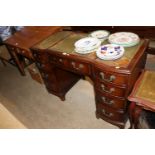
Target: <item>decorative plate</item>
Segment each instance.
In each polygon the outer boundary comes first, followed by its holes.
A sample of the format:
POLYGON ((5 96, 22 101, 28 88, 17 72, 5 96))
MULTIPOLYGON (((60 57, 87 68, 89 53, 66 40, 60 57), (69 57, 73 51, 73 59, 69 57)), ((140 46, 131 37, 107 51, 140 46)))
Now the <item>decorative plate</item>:
POLYGON ((90 50, 84 50, 86 51, 79 50, 75 48, 75 52, 81 54, 88 54, 94 52, 96 52, 98 48, 97 48, 90 50))
POLYGON ((83 51, 86 50, 91 50, 101 45, 101 41, 99 39, 91 37, 85 37, 87 38, 83 38, 77 41, 77 43, 76 41, 74 45, 76 49, 83 50, 83 51))
POLYGON ((97 52, 96 50, 96 54, 100 59, 107 60, 114 60, 119 58, 123 56, 125 49, 124 51, 124 47, 114 44, 106 44, 108 45, 104 45, 98 48, 97 52))
POLYGON ((124 46, 125 47, 129 47, 134 46, 139 43, 140 40, 138 35, 130 32, 119 32, 117 33, 111 34, 108 39, 110 40, 108 41, 112 44, 115 44, 124 46))
POLYGON ((107 39, 107 37, 108 37, 110 33, 108 31, 104 30, 96 30, 98 31, 94 31, 89 35, 92 37, 100 39, 107 39))

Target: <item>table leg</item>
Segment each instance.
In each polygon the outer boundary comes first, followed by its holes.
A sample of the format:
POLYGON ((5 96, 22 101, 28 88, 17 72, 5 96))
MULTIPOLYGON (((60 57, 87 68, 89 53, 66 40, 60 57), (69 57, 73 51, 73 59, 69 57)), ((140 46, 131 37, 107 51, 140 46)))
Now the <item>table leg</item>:
MULTIPOLYGON (((24 76, 26 75, 24 69, 24 63, 21 61, 20 60, 18 54, 14 51, 13 51, 8 48, 7 48, 10 54, 14 60, 18 69, 23 77, 24 76)), ((7 46, 6 45, 6 47, 7 47, 7 46)))
POLYGON ((134 119, 134 128, 137 129, 138 129, 138 127, 139 117, 142 111, 142 108, 141 107, 136 105, 134 113, 134 117, 133 115, 134 119))
POLYGON ((129 106, 129 112, 128 110, 129 114, 129 117, 130 125, 129 129, 132 129, 134 126, 134 113, 136 105, 134 102, 131 102, 129 106))

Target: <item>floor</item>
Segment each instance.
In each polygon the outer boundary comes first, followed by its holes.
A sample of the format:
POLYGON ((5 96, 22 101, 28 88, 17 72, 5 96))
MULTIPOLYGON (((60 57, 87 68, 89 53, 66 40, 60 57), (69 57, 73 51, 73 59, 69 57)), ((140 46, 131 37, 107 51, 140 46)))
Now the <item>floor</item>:
MULTIPOLYGON (((117 129, 119 128, 106 122, 100 119, 97 119, 95 115, 95 104, 93 86, 91 81, 87 77, 87 80, 81 80, 68 92, 66 96, 66 100, 62 102, 59 98, 53 95, 49 94, 46 90, 44 86, 31 79, 30 74, 26 71, 28 76, 22 77, 19 73, 14 66, 8 65, 5 67, 0 63, 0 108, 5 110, 0 110, 0 128, 13 128, 48 129, 67 129, 65 128, 74 129, 117 129), (6 118, 7 113, 10 115, 6 118), (11 121, 12 125, 9 124, 11 121)), ((149 54, 147 63, 145 68, 155 70, 155 57, 150 55, 149 54)), ((126 129, 130 125, 127 121, 126 129)))

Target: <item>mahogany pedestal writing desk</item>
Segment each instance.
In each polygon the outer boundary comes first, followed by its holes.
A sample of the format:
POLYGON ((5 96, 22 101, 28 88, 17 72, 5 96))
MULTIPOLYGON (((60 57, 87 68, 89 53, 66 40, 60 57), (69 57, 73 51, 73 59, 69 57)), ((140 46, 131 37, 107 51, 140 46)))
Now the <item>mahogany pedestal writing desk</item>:
POLYGON ((21 75, 25 75, 25 73, 24 69, 25 63, 24 58, 26 58, 29 60, 33 61, 34 59, 30 50, 30 46, 31 48, 33 45, 46 38, 50 35, 61 29, 61 27, 59 26, 52 26, 54 27, 46 26, 28 26, 30 27, 25 27, 19 31, 15 33, 4 42, 4 43, 7 47, 17 66, 21 74, 21 75))
MULTIPOLYGON (((39 69, 43 79, 46 87, 49 92, 59 97, 63 100, 65 99, 65 95, 70 88, 83 76, 88 76, 92 79, 94 87, 96 106, 96 117, 100 118, 121 128, 124 128, 128 117, 127 112, 128 105, 127 98, 133 87, 135 83, 145 65, 146 57, 146 50, 148 46, 148 40, 142 39, 138 45, 131 47, 125 48, 124 56, 117 60, 111 61, 106 61, 102 60, 97 57, 95 52, 88 54, 79 54, 74 51, 74 43, 78 40, 89 35, 85 33, 78 33, 66 31, 62 31, 54 34, 45 39, 31 48, 36 64, 39 69)), ((102 43, 104 44, 109 43, 106 41, 102 43)))
POLYGON ((146 70, 147 71, 144 71, 137 81, 133 90, 131 94, 128 98, 132 103, 130 104, 129 109, 130 120, 131 124, 131 128, 138 128, 139 118, 143 109, 146 109, 144 110, 155 112, 155 73, 154 71, 150 71, 146 70))

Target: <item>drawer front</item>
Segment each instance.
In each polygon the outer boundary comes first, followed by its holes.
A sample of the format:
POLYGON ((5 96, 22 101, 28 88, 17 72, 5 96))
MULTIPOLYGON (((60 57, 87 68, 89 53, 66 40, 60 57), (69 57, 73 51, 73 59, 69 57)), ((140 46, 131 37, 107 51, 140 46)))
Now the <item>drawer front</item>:
POLYGON ((49 62, 49 58, 47 54, 45 53, 37 52, 33 52, 33 54, 35 61, 42 63, 48 63, 49 62))
POLYGON ((96 81, 95 84, 95 88, 102 92, 103 93, 105 93, 111 95, 120 97, 124 97, 126 92, 125 90, 127 90, 125 88, 117 87, 107 83, 103 82, 96 81))
POLYGON ((69 68, 73 71, 81 74, 90 75, 91 73, 91 68, 89 64, 88 63, 80 62, 72 60, 70 60, 69 63, 69 68))
POLYGON ((108 107, 101 104, 97 104, 97 114, 98 112, 100 116, 103 117, 107 118, 114 121, 118 121, 122 122, 123 119, 124 121, 125 114, 123 113, 116 112, 116 111, 108 107))
POLYGON ((104 104, 102 105, 108 106, 112 108, 115 108, 117 110, 125 110, 126 108, 126 100, 124 99, 122 99, 114 97, 111 96, 106 94, 107 93, 102 93, 96 90, 96 99, 97 103, 104 104))
POLYGON ((52 63, 58 66, 67 67, 68 67, 68 60, 62 57, 56 56, 50 56, 49 59, 50 63, 52 63))
POLYGON ((40 71, 47 72, 53 71, 52 70, 52 68, 50 64, 46 64, 38 62, 36 62, 36 64, 40 71))
POLYGON ((99 70, 100 69, 95 69, 95 77, 101 80, 102 81, 113 83, 119 85, 126 85, 127 83, 127 76, 125 76, 121 74, 112 73, 99 70))

